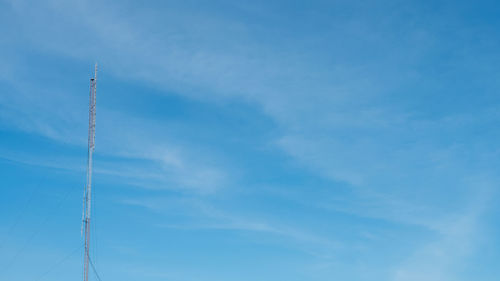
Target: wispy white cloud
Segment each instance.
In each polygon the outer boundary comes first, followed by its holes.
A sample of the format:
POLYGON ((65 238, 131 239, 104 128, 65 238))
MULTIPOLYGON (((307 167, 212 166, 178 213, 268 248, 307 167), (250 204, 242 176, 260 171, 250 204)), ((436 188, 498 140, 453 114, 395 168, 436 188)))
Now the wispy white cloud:
POLYGON ((478 219, 477 214, 466 214, 458 219, 445 225, 442 228, 446 228, 446 232, 440 234, 437 239, 419 247, 395 272, 393 280, 398 281, 437 280, 441 281, 454 280, 467 280, 459 275, 460 270, 466 263, 466 257, 472 254, 477 246, 481 229, 478 219))
POLYGON ((295 226, 289 225, 283 222, 241 214, 232 210, 224 210, 201 198, 143 198, 139 199, 122 199, 121 203, 128 205, 142 207, 163 215, 181 214, 190 218, 181 223, 167 223, 159 222, 157 226, 163 228, 200 230, 216 230, 239 231, 260 233, 268 237, 280 237, 279 243, 285 243, 315 256, 329 256, 342 247, 341 243, 333 237, 326 237, 315 233, 310 229, 304 229, 299 226, 295 226))
POLYGON ((424 244, 416 248, 413 254, 401 262, 394 272, 393 281, 436 280, 444 281, 449 280, 468 280, 469 278, 461 274, 461 270, 467 267, 471 256, 480 255, 480 253, 476 250, 485 244, 485 239, 489 239, 486 233, 484 214, 491 210, 490 203, 493 196, 497 194, 495 181, 487 178, 475 177, 469 179, 469 183, 473 185, 477 191, 470 200, 465 208, 454 216, 441 221, 438 229, 436 235, 424 244))
MULTIPOLYGON (((126 161, 127 165, 121 165, 115 161, 104 161, 96 167, 96 172, 136 179, 136 183, 140 185, 140 179, 154 179, 156 188, 162 185, 168 188, 186 188, 203 192, 212 192, 227 185, 229 177, 223 162, 216 160, 216 155, 209 154, 200 149, 184 145, 174 141, 172 136, 166 128, 167 124, 114 111, 100 107, 98 111, 97 133, 99 142, 97 152, 105 157, 117 157, 126 161), (134 163, 134 160, 147 161, 139 164, 134 163), (142 168, 146 164, 150 170, 142 168)), ((87 127, 85 106, 75 106, 78 99, 71 93, 44 87, 35 83, 26 86, 16 80, 6 81, 13 91, 1 93, 0 98, 1 103, 0 120, 3 128, 18 130, 39 135, 66 145, 78 146, 85 150, 87 127)), ((75 170, 81 168, 79 159, 66 159, 62 156, 52 155, 39 156, 20 152, 2 151, 4 158, 28 164, 75 170)), ((142 182, 147 187, 152 186, 151 182, 142 182)))

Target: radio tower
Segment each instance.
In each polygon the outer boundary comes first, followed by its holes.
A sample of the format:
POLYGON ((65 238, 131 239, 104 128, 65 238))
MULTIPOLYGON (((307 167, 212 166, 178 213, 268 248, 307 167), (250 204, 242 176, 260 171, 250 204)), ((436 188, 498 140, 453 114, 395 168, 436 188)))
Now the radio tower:
POLYGON ((96 105, 96 93, 97 71, 97 64, 96 62, 94 72, 94 77, 90 79, 89 108, 89 118, 88 141, 88 149, 87 172, 86 186, 84 190, 82 224, 82 232, 84 232, 84 240, 85 244, 84 251, 84 256, 83 281, 88 281, 89 276, 90 246, 90 228, 92 199, 91 195, 92 171, 92 158, 95 146, 95 127, 96 105))

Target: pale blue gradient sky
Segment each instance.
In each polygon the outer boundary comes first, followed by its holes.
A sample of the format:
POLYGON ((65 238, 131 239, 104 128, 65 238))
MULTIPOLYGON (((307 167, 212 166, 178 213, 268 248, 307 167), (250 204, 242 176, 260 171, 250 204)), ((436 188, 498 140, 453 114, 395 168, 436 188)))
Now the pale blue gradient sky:
POLYGON ((174 1, 0 1, 0 229, 0 280, 80 280, 82 259, 80 225, 86 158, 88 86, 94 62, 99 61, 95 169, 94 259, 103 281, 155 280, 186 281, 356 280, 425 281, 497 280, 500 255, 499 190, 500 52, 500 5, 491 1, 174 1))

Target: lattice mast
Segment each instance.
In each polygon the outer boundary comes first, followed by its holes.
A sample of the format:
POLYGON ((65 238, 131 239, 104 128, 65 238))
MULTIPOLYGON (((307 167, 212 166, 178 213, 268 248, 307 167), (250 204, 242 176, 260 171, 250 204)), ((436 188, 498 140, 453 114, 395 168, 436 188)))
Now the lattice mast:
POLYGON ((86 185, 84 191, 82 223, 82 232, 84 232, 84 256, 83 281, 88 281, 89 276, 90 246, 90 231, 92 196, 91 190, 92 186, 92 159, 95 146, 95 133, 96 101, 96 93, 97 71, 97 64, 96 62, 94 72, 94 77, 90 79, 89 108, 89 117, 88 140, 88 152, 86 185))

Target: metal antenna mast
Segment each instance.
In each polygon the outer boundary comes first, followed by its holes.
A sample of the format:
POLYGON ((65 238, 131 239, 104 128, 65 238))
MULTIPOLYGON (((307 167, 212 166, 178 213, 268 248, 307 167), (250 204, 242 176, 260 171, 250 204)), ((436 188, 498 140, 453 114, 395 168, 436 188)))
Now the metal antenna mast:
POLYGON ((96 105, 96 93, 97 71, 97 64, 96 62, 94 72, 94 77, 90 79, 89 109, 89 118, 88 141, 87 175, 86 184, 84 191, 82 222, 82 232, 84 232, 84 239, 85 243, 84 254, 84 264, 83 281, 88 281, 89 276, 90 244, 90 231, 91 209, 92 199, 91 201, 92 165, 92 158, 95 146, 95 127, 96 105))

